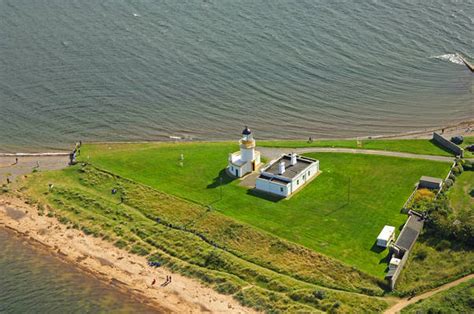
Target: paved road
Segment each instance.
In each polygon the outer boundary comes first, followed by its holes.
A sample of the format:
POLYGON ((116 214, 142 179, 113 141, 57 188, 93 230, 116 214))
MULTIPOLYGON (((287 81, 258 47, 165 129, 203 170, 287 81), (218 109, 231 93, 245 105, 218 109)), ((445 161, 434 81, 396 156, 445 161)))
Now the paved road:
POLYGON ((297 148, 293 149, 289 148, 279 148, 259 147, 258 150, 265 156, 269 158, 274 159, 278 158, 281 154, 294 152, 299 154, 308 153, 326 152, 359 154, 376 155, 397 157, 419 159, 436 161, 447 162, 453 163, 454 157, 439 156, 431 155, 424 155, 408 153, 388 151, 378 150, 355 149, 345 148, 325 148, 321 147, 301 148, 297 148))
POLYGON ((394 305, 385 311, 384 314, 393 314, 398 313, 404 308, 410 305, 419 301, 430 297, 442 291, 449 289, 469 280, 474 278, 474 274, 471 274, 454 281, 441 286, 437 288, 417 296, 410 299, 406 298, 400 300, 394 305))

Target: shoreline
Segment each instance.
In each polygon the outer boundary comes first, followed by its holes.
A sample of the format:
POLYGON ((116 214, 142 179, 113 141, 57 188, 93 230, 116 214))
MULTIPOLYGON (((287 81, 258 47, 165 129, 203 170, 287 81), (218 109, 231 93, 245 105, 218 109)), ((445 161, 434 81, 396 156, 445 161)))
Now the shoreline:
MULTIPOLYGON (((474 119, 470 119, 459 122, 448 124, 444 126, 418 130, 414 130, 393 134, 384 134, 356 137, 328 137, 314 138, 314 140, 378 140, 385 139, 389 140, 402 139, 426 139, 431 138, 433 132, 444 130, 444 135, 448 137, 456 135, 467 136, 474 136, 474 119), (466 131, 471 127, 471 132, 466 131)), ((94 144, 118 144, 151 143, 193 142, 222 142, 233 141, 233 139, 212 139, 207 140, 176 136, 171 136, 171 134, 167 140, 162 139, 154 140, 118 141, 87 141, 87 143, 94 144)), ((33 152, 4 152, 0 151, 0 157, 32 157, 53 156, 51 157, 69 156, 69 151, 57 149, 51 152, 43 152, 39 151, 33 152)), ((281 138, 269 139, 261 138, 260 141, 291 141, 306 140, 306 138, 281 138)), ((73 143, 71 143, 71 147, 73 147, 73 143)))
POLYGON ((40 216, 36 207, 25 203, 23 199, 2 195, 0 199, 0 227, 10 230, 31 243, 35 249, 45 250, 62 261, 70 264, 91 276, 125 293, 130 294, 138 301, 160 312, 173 313, 219 313, 231 311, 235 313, 255 313, 256 311, 242 306, 230 296, 221 294, 193 279, 172 272, 163 267, 155 268, 148 266, 146 258, 117 248, 113 244, 101 239, 88 236, 76 229, 68 229, 54 217, 40 216), (160 286, 168 275, 172 275, 172 282, 164 288, 160 286), (156 278, 156 285, 151 284, 156 278))

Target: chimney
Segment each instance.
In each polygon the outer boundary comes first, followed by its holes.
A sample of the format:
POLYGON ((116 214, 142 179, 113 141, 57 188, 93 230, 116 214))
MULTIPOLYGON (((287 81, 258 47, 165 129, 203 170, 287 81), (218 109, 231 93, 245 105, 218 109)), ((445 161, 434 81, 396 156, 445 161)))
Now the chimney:
POLYGON ((285 170, 285 162, 283 161, 281 161, 279 165, 279 173, 280 175, 284 174, 285 170))
POLYGON ((293 153, 291 155, 291 165, 293 166, 297 164, 297 154, 293 153))

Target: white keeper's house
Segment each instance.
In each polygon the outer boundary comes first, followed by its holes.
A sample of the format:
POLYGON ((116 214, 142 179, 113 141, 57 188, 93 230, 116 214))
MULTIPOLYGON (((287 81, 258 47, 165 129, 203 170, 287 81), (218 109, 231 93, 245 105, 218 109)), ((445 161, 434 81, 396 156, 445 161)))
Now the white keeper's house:
POLYGON ((231 175, 239 178, 258 169, 261 163, 260 152, 256 151, 255 148, 256 144, 251 131, 247 126, 242 133, 242 137, 239 142, 240 146, 240 151, 229 154, 229 157, 227 170, 231 175))
POLYGON ((319 160, 317 160, 292 153, 283 155, 278 159, 273 161, 262 169, 260 175, 256 180, 256 189, 283 197, 287 197, 299 190, 307 182, 314 178, 319 172, 319 160))
MULTIPOLYGON (((284 154, 277 159, 272 161, 261 169, 259 175, 256 179, 255 188, 261 191, 277 195, 283 197, 287 197, 296 192, 319 173, 319 160, 293 154, 284 154)), ((240 146, 240 151, 230 154, 229 157, 227 170, 230 175, 240 178, 257 170, 261 163, 260 152, 255 150, 256 143, 249 128, 246 126, 242 133, 242 137, 239 142, 240 146)))

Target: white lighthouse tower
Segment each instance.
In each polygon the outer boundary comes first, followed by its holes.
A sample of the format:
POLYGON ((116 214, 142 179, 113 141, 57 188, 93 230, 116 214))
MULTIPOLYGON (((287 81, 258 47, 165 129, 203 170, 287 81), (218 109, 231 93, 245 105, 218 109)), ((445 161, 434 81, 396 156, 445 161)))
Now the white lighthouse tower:
POLYGON ((253 172, 259 167, 261 162, 260 157, 260 153, 255 150, 256 144, 252 133, 250 129, 246 126, 242 133, 242 137, 239 142, 240 146, 240 151, 229 155, 228 172, 233 176, 238 177, 242 177, 249 173, 253 172))

